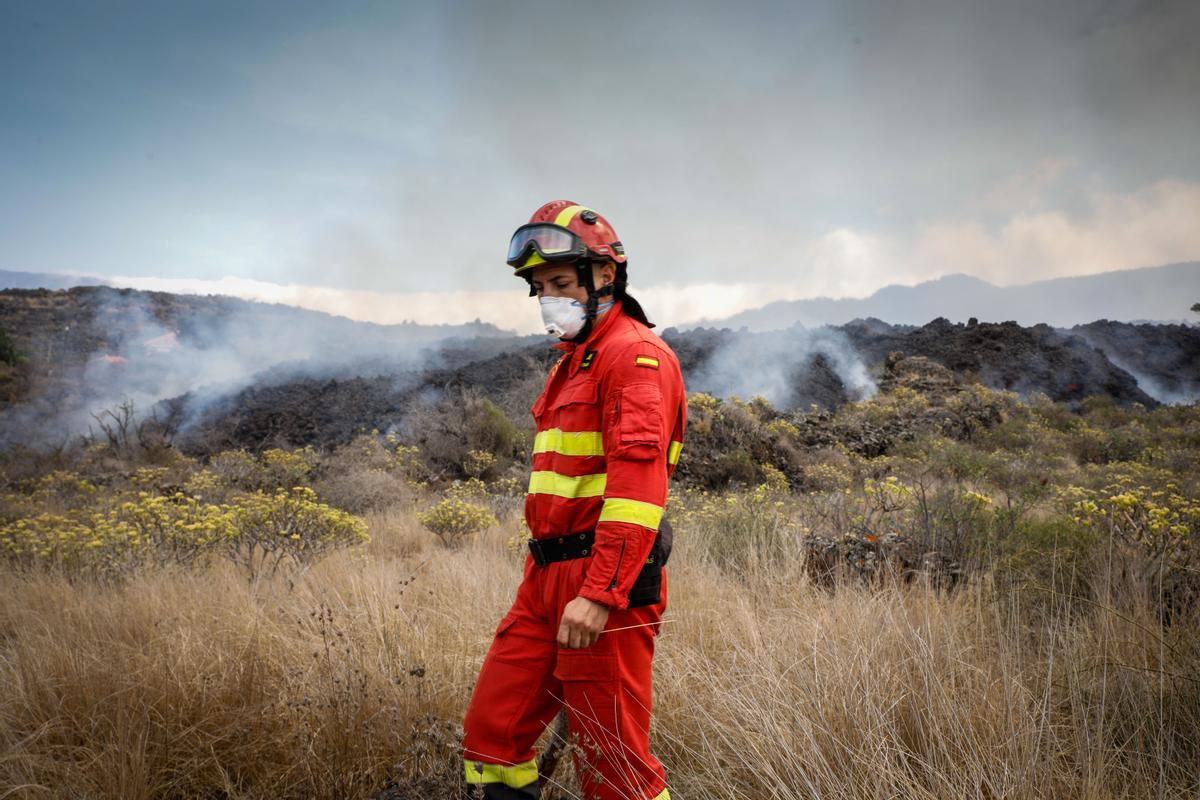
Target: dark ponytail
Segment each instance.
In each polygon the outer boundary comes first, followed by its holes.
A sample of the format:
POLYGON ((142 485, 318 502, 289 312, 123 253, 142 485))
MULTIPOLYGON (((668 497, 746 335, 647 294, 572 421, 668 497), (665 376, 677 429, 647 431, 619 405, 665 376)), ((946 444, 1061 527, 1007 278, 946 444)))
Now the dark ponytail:
POLYGON ((638 301, 627 293, 627 263, 625 264, 617 264, 617 272, 614 284, 614 299, 622 300, 622 308, 625 313, 650 328, 654 328, 655 324, 649 321, 644 310, 638 301))

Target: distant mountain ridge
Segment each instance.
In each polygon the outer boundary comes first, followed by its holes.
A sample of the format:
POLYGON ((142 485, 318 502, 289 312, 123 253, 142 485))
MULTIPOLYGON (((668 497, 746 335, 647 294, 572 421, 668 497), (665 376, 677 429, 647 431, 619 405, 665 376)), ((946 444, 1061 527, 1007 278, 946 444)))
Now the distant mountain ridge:
POLYGON ((89 286, 108 285, 105 281, 92 277, 62 273, 42 273, 0 270, 0 290, 7 289, 66 289, 78 286, 89 286))
POLYGON ((876 318, 903 325, 922 325, 939 317, 963 323, 972 317, 989 322, 1015 321, 1027 326, 1042 323, 1066 328, 1100 319, 1127 321, 1178 322, 1196 318, 1188 309, 1200 299, 1200 260, 1162 266, 1113 271, 1084 276, 1054 278, 1015 286, 999 287, 981 279, 963 274, 953 274, 912 286, 888 285, 866 298, 841 299, 815 298, 792 301, 778 301, 719 320, 687 324, 681 328, 708 326, 757 331, 776 330, 799 324, 807 327, 844 324, 858 318, 876 318))

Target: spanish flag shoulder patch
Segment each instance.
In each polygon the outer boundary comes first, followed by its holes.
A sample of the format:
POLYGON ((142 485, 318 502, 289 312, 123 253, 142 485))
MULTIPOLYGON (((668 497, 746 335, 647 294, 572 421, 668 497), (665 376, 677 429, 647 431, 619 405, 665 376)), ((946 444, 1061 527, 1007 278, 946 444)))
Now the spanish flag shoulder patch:
POLYGON ((637 355, 635 360, 636 366, 658 369, 659 367, 659 362, 657 358, 651 356, 641 355, 637 355))

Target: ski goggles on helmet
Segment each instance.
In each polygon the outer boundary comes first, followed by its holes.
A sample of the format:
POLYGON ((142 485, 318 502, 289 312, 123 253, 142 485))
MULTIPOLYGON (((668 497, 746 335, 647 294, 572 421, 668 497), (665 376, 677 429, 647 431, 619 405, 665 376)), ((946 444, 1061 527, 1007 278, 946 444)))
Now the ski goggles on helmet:
POLYGON ((540 259, 534 263, 570 261, 587 256, 587 247, 581 238, 569 229, 550 223, 539 222, 523 225, 515 231, 509 245, 507 263, 519 271, 527 265, 531 252, 536 252, 540 259))

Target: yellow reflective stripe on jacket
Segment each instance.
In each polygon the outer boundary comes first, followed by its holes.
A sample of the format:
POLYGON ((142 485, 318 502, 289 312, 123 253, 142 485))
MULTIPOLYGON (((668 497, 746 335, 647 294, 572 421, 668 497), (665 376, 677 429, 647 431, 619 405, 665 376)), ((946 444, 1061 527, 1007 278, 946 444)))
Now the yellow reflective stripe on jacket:
POLYGON ((536 433, 533 449, 533 453, 552 452, 570 456, 604 456, 604 451, 601 431, 563 431, 557 428, 552 428, 536 433))
POLYGON ((678 462, 683 445, 682 442, 672 440, 669 446, 668 453, 668 463, 673 464, 678 462))
POLYGON ((650 800, 670 800, 669 790, 665 789, 658 795, 650 800))
POLYGON ((569 224, 576 214, 586 210, 592 210, 585 206, 579 205, 573 205, 565 208, 557 214, 553 224, 565 227, 569 224))
POLYGON ((599 522, 622 522, 638 524, 653 529, 657 529, 664 512, 663 507, 652 503, 624 498, 606 498, 601 511, 599 522))
POLYGON ((602 496, 606 485, 606 474, 601 473, 578 476, 569 476, 551 471, 532 471, 530 477, 528 492, 532 494, 549 494, 567 498, 592 497, 602 496))
POLYGON ((467 784, 501 783, 512 788, 522 788, 538 780, 537 762, 533 760, 509 766, 492 764, 478 761, 465 760, 465 775, 467 784))

